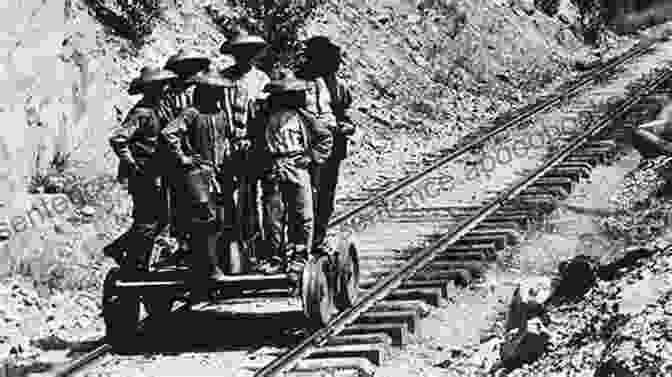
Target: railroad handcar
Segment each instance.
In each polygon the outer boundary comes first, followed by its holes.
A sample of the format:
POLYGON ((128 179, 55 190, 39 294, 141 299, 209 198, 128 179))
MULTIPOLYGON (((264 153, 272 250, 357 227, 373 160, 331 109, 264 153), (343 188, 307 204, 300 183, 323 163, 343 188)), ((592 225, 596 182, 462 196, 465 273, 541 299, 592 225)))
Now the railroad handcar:
MULTIPOLYGON (((286 289, 288 296, 295 294, 298 287, 307 327, 317 328, 323 326, 336 314, 352 306, 359 296, 359 263, 357 242, 351 237, 342 237, 333 242, 330 253, 310 257, 302 271, 298 282, 290 277, 288 273, 280 273, 271 275, 255 273, 252 265, 247 262, 237 242, 230 243, 224 252, 228 254, 226 278, 210 282, 208 288, 212 294, 207 301, 244 296, 248 293, 256 291, 286 289)), ((106 340, 111 343, 126 341, 136 333, 141 320, 141 305, 150 318, 167 318, 177 302, 182 301, 186 302, 191 306, 199 304, 191 298, 190 267, 177 265, 152 267, 146 272, 123 273, 119 268, 113 268, 108 272, 103 285, 103 315, 106 327, 106 340)))

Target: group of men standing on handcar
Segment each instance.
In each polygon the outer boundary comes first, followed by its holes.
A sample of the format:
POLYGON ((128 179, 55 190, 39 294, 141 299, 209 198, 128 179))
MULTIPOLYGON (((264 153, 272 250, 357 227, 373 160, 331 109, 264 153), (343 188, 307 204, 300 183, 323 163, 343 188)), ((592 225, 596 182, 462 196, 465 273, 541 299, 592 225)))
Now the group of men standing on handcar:
POLYGON ((306 42, 304 65, 295 73, 281 69, 274 80, 252 64, 268 45, 265 40, 242 31, 221 46, 220 52, 234 56, 236 64, 223 70, 213 67, 209 59, 183 50, 169 58, 164 69, 145 67, 129 88, 129 95, 144 95, 131 110, 120 128, 110 137, 110 144, 120 160, 119 179, 126 182, 133 201, 133 224, 128 231, 104 249, 104 254, 115 259, 124 271, 147 271, 156 236, 168 229, 181 245, 172 258, 188 256, 195 280, 202 282, 224 278, 222 255, 232 242, 242 244, 247 252, 260 238, 266 245, 264 255, 258 255, 257 269, 263 273, 298 272, 310 254, 329 251, 325 239, 328 222, 332 213, 340 163, 346 156, 347 137, 355 131, 346 114, 352 100, 349 90, 335 77, 341 62, 341 49, 324 37, 314 37, 306 42), (261 187, 261 204, 257 193, 261 187))

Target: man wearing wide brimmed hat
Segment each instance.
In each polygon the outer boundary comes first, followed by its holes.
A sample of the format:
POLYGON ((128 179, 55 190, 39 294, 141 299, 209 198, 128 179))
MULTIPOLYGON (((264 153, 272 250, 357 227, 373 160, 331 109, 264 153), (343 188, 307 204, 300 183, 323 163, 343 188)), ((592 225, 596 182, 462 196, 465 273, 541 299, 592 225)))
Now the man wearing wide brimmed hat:
MULTIPOLYGON (((223 192, 220 180, 227 172, 222 170, 222 166, 229 158, 229 141, 233 135, 233 124, 231 120, 231 111, 227 106, 233 83, 216 72, 208 70, 193 76, 190 80, 196 87, 194 94, 194 105, 187 108, 168 124, 161 133, 169 154, 177 164, 180 172, 178 200, 186 212, 179 215, 187 220, 190 237, 189 244, 193 256, 192 265, 197 284, 205 281, 209 278, 217 280, 224 277, 217 249, 221 239, 224 225, 231 223, 231 219, 221 218, 231 213, 218 210, 224 205, 229 206, 231 192, 223 192)), ((203 298, 204 290, 197 290, 197 298, 203 298)))
POLYGON ((324 242, 329 221, 334 209, 335 192, 337 185, 341 161, 347 156, 348 137, 354 133, 354 127, 347 114, 348 109, 352 103, 352 97, 349 89, 336 75, 342 62, 341 49, 324 36, 316 36, 305 42, 304 63, 297 76, 311 83, 307 103, 308 109, 321 119, 326 122, 333 136, 333 152, 326 162, 313 169, 313 182, 316 193, 316 218, 314 244, 317 249, 327 247, 324 242))
MULTIPOLYGON (((235 64, 222 71, 222 75, 234 82, 234 88, 231 105, 235 127, 246 132, 256 117, 256 103, 266 97, 263 89, 271 81, 266 73, 254 66, 253 61, 263 53, 267 47, 267 42, 259 36, 251 35, 243 30, 238 30, 236 35, 222 45, 220 49, 220 53, 232 55, 235 59, 235 64)), ((246 241, 253 239, 255 234, 260 234, 260 226, 258 216, 258 179, 247 172, 255 170, 249 169, 238 174, 238 190, 240 217, 247 220, 242 229, 243 237, 246 241)), ((240 166, 246 166, 253 162, 248 159, 247 142, 236 143, 233 149, 234 160, 238 161, 240 166)), ((245 139, 245 135, 241 135, 241 140, 245 139)))
POLYGON ((162 187, 163 183, 158 140, 161 129, 161 125, 156 110, 160 99, 170 84, 177 76, 169 71, 145 66, 138 78, 133 80, 128 91, 130 95, 143 94, 143 98, 133 107, 119 129, 109 139, 112 148, 120 160, 119 181, 128 181, 128 187, 133 199, 133 224, 128 232, 103 250, 105 254, 112 257, 126 269, 146 270, 148 265, 155 239, 167 219, 167 205, 162 187), (124 253, 130 254, 123 259, 124 253))
POLYGON ((206 70, 210 67, 211 63, 210 59, 195 52, 182 49, 168 59, 164 68, 175 73, 179 78, 171 88, 168 94, 162 101, 162 116, 167 121, 174 119, 182 110, 193 105, 194 101, 193 94, 196 85, 190 81, 191 77, 198 73, 206 70))
MULTIPOLYGON (((211 64, 210 59, 196 52, 185 49, 181 49, 175 54, 169 57, 163 68, 175 73, 178 77, 162 99, 158 110, 161 121, 164 126, 173 119, 185 109, 194 105, 194 93, 196 85, 190 81, 191 77, 198 73, 208 69, 211 64)), ((173 256, 179 260, 188 249, 188 245, 186 240, 188 233, 185 229, 186 226, 177 214, 182 211, 180 208, 175 187, 170 187, 170 197, 171 219, 172 227, 171 234, 179 240, 179 252, 173 256)), ((171 182, 176 180, 172 178, 171 182)))
POLYGON ((279 259, 283 251, 289 252, 293 257, 301 259, 306 257, 311 247, 314 227, 312 190, 310 176, 311 165, 323 163, 331 153, 332 143, 331 134, 324 124, 304 110, 307 86, 305 81, 297 79, 290 71, 282 71, 279 79, 270 82, 264 90, 269 93, 268 103, 269 107, 268 115, 264 120, 262 129, 256 130, 255 145, 259 146, 259 159, 265 161, 262 178, 264 233, 271 248, 273 258, 264 267, 266 273, 278 268, 279 259), (287 240, 284 239, 284 225, 287 225, 287 240), (284 223, 284 211, 288 217, 284 223))
POLYGON ((270 81, 268 75, 253 65, 254 59, 263 53, 267 46, 267 44, 264 39, 258 36, 250 35, 244 31, 239 31, 231 40, 224 43, 220 49, 220 53, 232 55, 235 59, 235 64, 222 71, 223 76, 233 81, 235 86, 234 100, 233 107, 235 112, 233 117, 240 127, 246 127, 250 113, 249 103, 266 97, 263 89, 270 81))

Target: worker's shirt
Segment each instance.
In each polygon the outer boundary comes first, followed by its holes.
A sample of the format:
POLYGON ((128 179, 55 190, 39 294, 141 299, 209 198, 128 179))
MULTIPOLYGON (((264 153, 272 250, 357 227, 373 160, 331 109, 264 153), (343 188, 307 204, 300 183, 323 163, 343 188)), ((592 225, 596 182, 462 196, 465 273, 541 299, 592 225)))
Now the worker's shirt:
POLYGON ((213 114, 203 114, 193 107, 189 107, 168 124, 162 132, 167 144, 168 153, 182 163, 189 158, 218 168, 229 157, 229 139, 233 134, 226 113, 221 111, 213 114))
POLYGON ((317 118, 326 124, 329 129, 333 132, 337 130, 337 120, 331 105, 332 99, 328 88, 325 82, 322 78, 319 77, 312 80, 307 80, 308 88, 306 95, 306 109, 317 118))
POLYGON ((349 88, 340 80, 336 80, 335 86, 333 88, 329 87, 329 91, 331 99, 330 106, 338 122, 347 121, 347 111, 351 106, 353 101, 351 92, 349 88))
POLYGON ((331 133, 324 124, 318 121, 309 113, 301 109, 281 108, 273 109, 264 124, 263 135, 265 151, 270 154, 272 158, 300 154, 310 157, 316 163, 322 163, 328 158, 331 152, 333 141, 331 133))
POLYGON ((231 101, 231 107, 233 111, 233 117, 236 127, 241 128, 246 128, 251 117, 255 117, 253 103, 258 100, 266 99, 266 94, 264 91, 265 86, 270 83, 270 79, 267 74, 253 66, 247 73, 240 72, 239 66, 233 66, 223 70, 222 75, 232 81, 234 85, 231 101))
POLYGON ((161 124, 157 115, 156 107, 145 99, 142 99, 132 108, 118 129, 114 131, 109 140, 110 145, 115 153, 121 161, 119 175, 119 179, 123 180, 128 178, 128 165, 135 163, 146 171, 146 173, 159 174, 157 170, 157 158, 159 146, 159 137, 161 129, 161 124))
POLYGON ((341 132, 344 125, 351 124, 347 115, 347 111, 351 106, 353 102, 351 92, 347 86, 340 80, 336 80, 335 84, 332 88, 328 86, 331 100, 330 105, 337 122, 337 130, 334 134, 334 144, 332 156, 334 160, 341 160, 347 157, 347 147, 348 141, 346 136, 341 132))
POLYGON ((190 107, 194 106, 195 102, 194 96, 196 88, 195 83, 181 82, 178 87, 166 93, 161 100, 157 110, 161 121, 164 125, 175 119, 182 111, 190 107))
POLYGON ((300 109, 279 108, 272 110, 265 121, 262 135, 264 147, 262 159, 268 158, 267 162, 262 162, 264 169, 269 169, 283 179, 293 181, 298 179, 298 171, 307 168, 298 166, 295 162, 298 157, 309 157, 313 163, 323 163, 329 156, 331 152, 333 141, 331 133, 324 124, 316 120, 310 113, 300 109))
POLYGON ((308 149, 309 143, 306 127, 297 112, 289 110, 275 112, 270 116, 265 129, 265 141, 267 149, 273 156, 281 155, 302 154, 308 149))

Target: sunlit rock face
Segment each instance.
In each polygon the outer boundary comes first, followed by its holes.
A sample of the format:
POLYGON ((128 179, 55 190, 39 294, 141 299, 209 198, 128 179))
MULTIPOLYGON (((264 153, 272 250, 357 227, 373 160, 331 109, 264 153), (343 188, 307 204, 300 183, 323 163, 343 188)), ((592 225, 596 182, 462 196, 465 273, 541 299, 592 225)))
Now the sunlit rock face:
POLYGON ((26 190, 31 178, 46 173, 56 158, 86 152, 88 140, 98 126, 106 131, 110 116, 115 114, 104 101, 112 95, 104 88, 105 70, 114 70, 110 61, 81 53, 95 47, 96 25, 71 19, 68 10, 72 5, 68 0, 57 0, 45 2, 38 0, 10 1, 0 14, 0 120, 0 195, 4 202, 0 210, 25 209, 27 205, 26 190))

